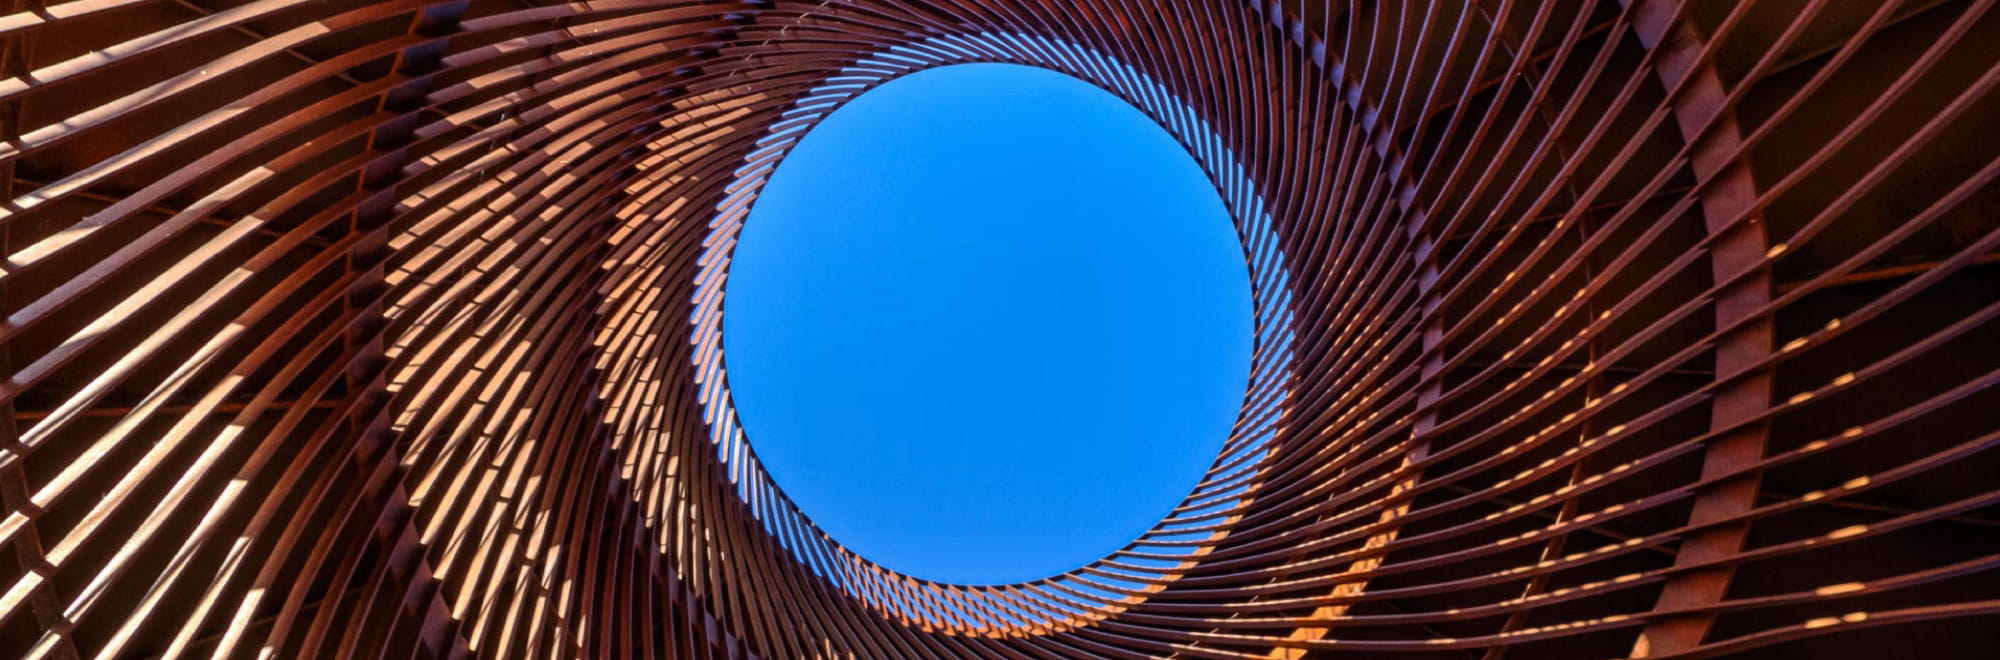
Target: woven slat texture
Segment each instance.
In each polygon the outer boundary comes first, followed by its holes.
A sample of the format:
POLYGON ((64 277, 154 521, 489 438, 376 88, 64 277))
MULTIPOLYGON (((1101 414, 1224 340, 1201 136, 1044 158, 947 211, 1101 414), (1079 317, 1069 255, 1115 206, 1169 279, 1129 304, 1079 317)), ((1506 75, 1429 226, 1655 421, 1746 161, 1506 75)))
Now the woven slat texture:
POLYGON ((1208 659, 1993 658, 2000 646, 2000 15, 1993 0, 1479 0, 1310 2, 1283 0, 12 0, 0 16, 0 230, 0 373, 0 658, 1208 659), (730 250, 749 203, 791 144, 843 101, 904 73, 970 61, 1057 69, 1118 94, 1162 123, 1208 171, 1237 221, 1256 289, 1257 353, 1238 426, 1202 483, 1156 529, 1096 563, 1043 581, 1006 585, 938 585, 880 568, 814 528, 761 469, 730 404, 718 324, 730 250))

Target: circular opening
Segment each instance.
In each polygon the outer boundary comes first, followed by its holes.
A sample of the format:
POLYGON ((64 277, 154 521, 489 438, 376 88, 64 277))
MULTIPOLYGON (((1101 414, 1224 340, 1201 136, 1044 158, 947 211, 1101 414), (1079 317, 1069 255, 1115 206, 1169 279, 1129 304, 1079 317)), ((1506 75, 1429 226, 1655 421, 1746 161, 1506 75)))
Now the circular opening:
POLYGON ((1099 559, 1154 526, 1197 484, 1227 438, 1242 403, 1251 359, 1252 307, 1245 253, 1221 199, 1199 166, 1165 130, 1125 101, 1060 73, 1014 65, 976 64, 937 68, 899 78, 857 97, 821 122, 787 155, 758 196, 731 258, 722 321, 729 386, 744 429, 764 466, 800 509, 843 545, 889 568, 926 579, 963 584, 1004 583, 1042 578, 1099 559))

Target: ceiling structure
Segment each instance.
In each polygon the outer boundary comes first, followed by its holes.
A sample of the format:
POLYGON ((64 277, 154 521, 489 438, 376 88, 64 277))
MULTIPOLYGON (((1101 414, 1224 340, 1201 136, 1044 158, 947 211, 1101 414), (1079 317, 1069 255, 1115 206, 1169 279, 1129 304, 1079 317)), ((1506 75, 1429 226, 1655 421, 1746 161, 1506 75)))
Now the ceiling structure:
POLYGON ((1992 657, 2000 638, 2000 254, 2000 20, 1990 0, 1247 2, 1240 0, 607 0, 15 0, 0 19, 0 159, 5 175, 0 480, 0 656, 370 658, 1761 658, 1992 657), (1237 219, 1256 287, 1258 354, 1236 433, 1185 504, 1134 544, 1066 575, 1011 586, 932 584, 880 568, 819 532, 763 473, 730 409, 717 324, 730 247, 748 204, 785 149, 842 100, 909 71, 971 61, 1050 67, 1107 88, 1162 122, 1209 171, 1237 219))

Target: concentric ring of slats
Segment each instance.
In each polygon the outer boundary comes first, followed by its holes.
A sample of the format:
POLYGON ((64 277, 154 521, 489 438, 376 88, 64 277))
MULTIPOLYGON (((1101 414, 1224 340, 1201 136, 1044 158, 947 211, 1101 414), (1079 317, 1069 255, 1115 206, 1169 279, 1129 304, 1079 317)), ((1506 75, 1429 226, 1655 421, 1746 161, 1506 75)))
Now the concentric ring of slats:
POLYGON ((7 169, 0 398, 9 406, 0 463, 0 655, 13 657, 1224 658, 1988 657, 2000 639, 2000 305, 2000 56, 1994 0, 1247 2, 1241 0, 459 1, 20 0, 0 18, 0 161, 7 169), (926 583, 875 566, 814 529, 759 469, 729 410, 713 332, 732 231, 785 147, 844 99, 913 69, 978 60, 1047 66, 1099 84, 1155 117, 1205 165, 1237 218, 1256 275, 1259 357, 1236 432, 1202 485, 1153 532, 1092 566, 1032 584, 972 586, 926 583))

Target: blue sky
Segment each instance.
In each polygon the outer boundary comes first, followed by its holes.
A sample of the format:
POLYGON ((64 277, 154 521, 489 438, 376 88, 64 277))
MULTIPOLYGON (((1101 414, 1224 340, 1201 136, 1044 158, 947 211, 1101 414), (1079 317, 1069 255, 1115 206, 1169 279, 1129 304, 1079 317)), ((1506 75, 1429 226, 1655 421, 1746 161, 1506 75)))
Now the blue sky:
POLYGON ((1151 527, 1185 495, 1216 455, 1238 412, 1250 363, 1251 308, 1242 248, 1219 198, 1199 167, 1164 130, 1127 103, 1086 83, 1057 73, 1013 65, 979 64, 934 69, 892 81, 851 101, 808 134, 773 174, 744 227, 727 283, 723 332, 731 389, 752 445, 779 484, 832 536, 876 562, 920 577, 960 583, 1010 582, 1048 576, 1101 557, 1151 527))

